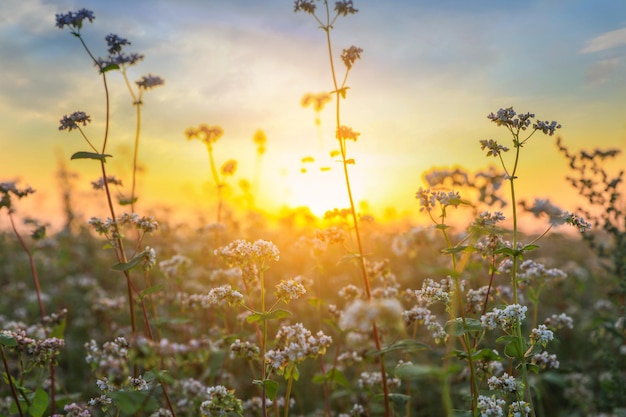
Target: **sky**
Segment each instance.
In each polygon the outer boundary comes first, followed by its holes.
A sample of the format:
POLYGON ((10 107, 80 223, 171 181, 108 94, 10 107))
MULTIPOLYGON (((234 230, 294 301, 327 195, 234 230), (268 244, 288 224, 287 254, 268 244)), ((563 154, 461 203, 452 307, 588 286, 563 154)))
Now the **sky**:
MULTIPOLYGON (((100 176, 96 161, 68 160, 72 154, 89 148, 77 132, 58 131, 59 119, 76 111, 85 111, 93 121, 84 131, 97 144, 102 140, 104 121, 104 97, 101 78, 77 39, 66 29, 55 28, 55 14, 87 8, 97 17, 80 31, 95 56, 107 56, 104 37, 111 32, 132 42, 126 51, 142 53, 145 59, 127 70, 131 82, 148 73, 162 77, 166 84, 145 93, 139 159, 143 170, 138 179, 140 209, 156 206, 200 211, 209 210, 216 199, 205 148, 199 141, 186 141, 184 130, 204 123, 223 127, 224 135, 214 146, 217 165, 234 158, 239 162, 233 185, 243 178, 258 185, 256 206, 271 212, 286 206, 310 206, 316 214, 348 205, 341 165, 328 155, 336 147, 333 105, 324 109, 316 126, 314 110, 299 105, 305 93, 330 92, 332 87, 324 32, 309 14, 294 12, 291 0, 86 0, 80 1, 2 0, 0 10, 0 181, 17 181, 38 191, 24 207, 53 222, 60 212, 59 187, 55 176, 61 160, 75 174, 76 198, 94 201, 99 198, 88 184, 100 176), (259 166, 252 137, 259 128, 267 134, 267 146, 259 166), (310 155, 315 163, 301 162, 310 155)), ((619 0, 532 0, 524 2, 445 0, 353 1, 359 13, 338 19, 331 32, 334 56, 341 76, 344 69, 338 57, 342 49, 355 45, 364 51, 349 73, 347 98, 342 103, 341 121, 361 134, 348 148, 348 156, 356 161, 349 169, 356 203, 367 201, 372 214, 392 210, 410 215, 420 210, 414 194, 423 183, 422 174, 433 167, 462 166, 472 172, 496 163, 480 150, 479 140, 492 138, 510 146, 508 133, 487 120, 487 114, 512 105, 518 112, 534 112, 542 120, 556 120, 564 126, 558 133, 573 150, 626 147, 626 2, 619 0)), ((573 191, 566 183, 567 163, 557 152, 554 137, 535 135, 523 149, 518 182, 520 198, 550 198, 561 206, 578 204, 573 191)), ((108 76, 111 98, 111 117, 109 173, 122 180, 127 191, 130 184, 135 113, 121 74, 112 71, 108 76)), ((84 205, 86 218, 100 209, 84 205)))

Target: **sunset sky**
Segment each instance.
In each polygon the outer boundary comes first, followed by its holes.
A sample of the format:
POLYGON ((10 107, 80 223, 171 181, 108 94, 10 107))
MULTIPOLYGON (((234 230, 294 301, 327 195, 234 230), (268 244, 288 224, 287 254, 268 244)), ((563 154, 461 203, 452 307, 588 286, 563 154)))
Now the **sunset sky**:
MULTIPOLYGON (((98 144, 102 137, 104 99, 101 79, 76 37, 55 27, 55 14, 89 8, 97 18, 80 31, 96 56, 107 56, 104 37, 112 32, 133 42, 125 51, 143 53, 146 59, 128 70, 131 82, 149 73, 164 78, 165 85, 145 93, 140 158, 145 171, 139 178, 140 204, 205 209, 214 199, 206 149, 200 142, 185 140, 184 130, 204 123, 223 127, 225 134, 214 147, 218 164, 233 158, 240 163, 232 184, 244 179, 254 182, 256 150, 251 137, 260 128, 268 136, 267 151, 261 162, 257 205, 269 211, 288 206, 309 205, 318 214, 335 207, 347 207, 341 166, 327 155, 335 146, 332 105, 326 108, 317 127, 313 110, 299 106, 303 94, 332 91, 324 33, 310 15, 293 12, 292 0, 122 0, 94 1, 2 0, 0 12, 0 181, 15 180, 39 190, 34 201, 42 218, 60 212, 55 174, 60 157, 79 178, 76 184, 78 197, 91 194, 89 183, 100 176, 96 161, 68 161, 72 153, 89 149, 78 133, 58 131, 60 117, 78 110, 90 114, 94 122, 84 131, 98 144), (301 159, 308 155, 317 159, 303 175, 301 159), (331 166, 331 171, 319 172, 319 166, 331 166)), ((522 2, 447 0, 428 1, 402 0, 386 1, 354 0, 359 13, 338 19, 332 32, 335 60, 344 48, 354 45, 365 50, 349 74, 347 99, 342 104, 342 123, 361 133, 357 143, 349 143, 348 154, 357 163, 350 167, 357 201, 367 201, 376 214, 390 207, 407 214, 419 210, 413 194, 422 185, 422 173, 430 168, 461 165, 473 171, 495 162, 480 151, 479 140, 493 138, 508 146, 511 139, 485 116, 509 105, 521 112, 533 112, 542 120, 556 120, 564 126, 559 133, 574 150, 626 146, 626 2, 617 0, 533 0, 522 2)), ((566 184, 567 162, 557 153, 553 138, 537 134, 523 150, 519 182, 521 197, 550 198, 559 205, 574 204, 573 193, 566 184)), ((134 132, 134 109, 120 73, 110 72, 109 77, 112 101, 109 172, 130 185, 131 150, 134 132)))

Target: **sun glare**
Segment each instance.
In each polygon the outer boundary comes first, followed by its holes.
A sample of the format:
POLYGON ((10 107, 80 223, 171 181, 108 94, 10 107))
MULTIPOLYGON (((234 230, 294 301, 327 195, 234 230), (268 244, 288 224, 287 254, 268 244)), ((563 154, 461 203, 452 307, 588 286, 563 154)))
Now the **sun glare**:
POLYGON ((319 217, 323 217, 326 212, 335 208, 345 208, 349 207, 349 203, 344 178, 338 170, 320 171, 312 171, 301 172, 292 176, 289 180, 286 192, 287 204, 292 207, 298 207, 305 206, 309 208, 313 214, 319 217))

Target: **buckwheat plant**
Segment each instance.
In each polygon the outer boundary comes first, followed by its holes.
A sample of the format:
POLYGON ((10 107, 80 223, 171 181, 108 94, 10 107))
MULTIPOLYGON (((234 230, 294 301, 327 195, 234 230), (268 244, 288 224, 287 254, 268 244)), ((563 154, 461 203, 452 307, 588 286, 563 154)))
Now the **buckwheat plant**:
POLYGON ((268 307, 265 274, 271 263, 279 260, 279 250, 273 243, 263 240, 252 242, 238 240, 215 250, 215 255, 219 256, 229 267, 235 267, 240 269, 246 297, 228 284, 211 289, 207 297, 209 303, 218 305, 224 303, 231 306, 238 305, 247 310, 246 322, 254 324, 260 349, 239 340, 231 345, 231 350, 238 355, 252 361, 260 361, 261 379, 252 381, 261 387, 261 406, 263 417, 267 416, 268 398, 277 408, 276 395, 279 383, 271 379, 273 373, 284 376, 287 383, 287 392, 283 416, 288 416, 292 383, 299 378, 298 364, 307 357, 316 357, 324 354, 332 340, 321 332, 314 336, 300 324, 290 327, 281 327, 276 337, 276 349, 268 349, 268 321, 284 319, 292 314, 287 311, 276 307, 282 302, 288 303, 301 297, 306 293, 306 288, 302 285, 300 277, 284 280, 277 284, 274 303, 268 307), (254 299, 256 292, 260 292, 260 306, 255 306, 254 299))
MULTIPOLYGON (((335 2, 335 6, 332 10, 327 0, 320 1, 312 0, 295 0, 294 5, 294 12, 302 12, 310 15, 318 23, 320 28, 325 32, 333 89, 330 93, 335 99, 335 136, 338 142, 348 198, 350 206, 350 214, 357 245, 355 257, 359 263, 365 292, 365 298, 369 301, 372 297, 357 214, 354 202, 349 175, 349 165, 354 164, 354 159, 348 157, 347 146, 349 141, 356 141, 361 134, 349 126, 342 124, 341 117, 341 101, 346 98, 349 87, 347 83, 348 77, 356 61, 360 59, 364 49, 354 46, 343 49, 340 58, 344 65, 345 69, 342 77, 340 70, 336 69, 331 36, 331 31, 339 18, 355 14, 359 11, 354 7, 353 0, 344 0, 335 2), (318 3, 323 5, 318 11, 318 3)), ((392 411, 390 406, 389 391, 385 367, 384 355, 380 355, 379 359, 382 378, 383 396, 386 416, 392 416, 392 411)), ((382 345, 375 319, 372 323, 372 333, 377 350, 381 351, 382 345)))
POLYGON ((206 124, 200 124, 197 128, 189 127, 185 132, 186 140, 198 140, 206 146, 209 157, 210 167, 212 176, 217 192, 218 205, 217 210, 217 224, 221 223, 222 219, 223 199, 223 190, 226 184, 223 178, 234 175, 237 164, 235 160, 229 160, 223 164, 219 173, 214 157, 213 150, 214 144, 223 136, 224 132, 220 126, 210 126, 206 124))
MULTIPOLYGON (((101 169, 101 177, 110 217, 105 220, 95 218, 90 221, 96 232, 106 237, 115 253, 117 264, 112 268, 122 272, 126 280, 130 321, 133 341, 138 335, 138 328, 135 315, 135 297, 140 298, 143 321, 143 334, 152 341, 154 337, 145 300, 145 296, 159 290, 151 287, 148 273, 156 261, 154 249, 147 247, 143 250, 139 249, 144 233, 152 233, 158 226, 154 219, 141 217, 136 214, 125 214, 118 217, 114 206, 109 184, 106 161, 112 155, 106 154, 109 141, 110 111, 110 98, 107 75, 109 71, 121 69, 125 77, 126 66, 134 64, 143 57, 137 54, 125 55, 121 49, 130 42, 115 35, 109 35, 106 39, 108 47, 109 57, 105 59, 96 59, 82 37, 81 30, 85 21, 93 22, 95 18, 93 11, 82 9, 77 12, 71 12, 56 15, 56 26, 60 29, 69 28, 71 34, 78 39, 97 69, 102 78, 105 98, 105 114, 103 139, 100 148, 96 147, 87 134, 86 126, 91 122, 91 117, 83 111, 77 111, 69 115, 65 115, 60 121, 59 131, 77 131, 92 150, 73 153, 72 159, 89 159, 98 161, 101 169), (134 225, 139 232, 139 238, 133 250, 127 255, 122 227, 129 223, 134 225), (131 277, 131 270, 141 264, 144 275, 145 288, 141 292, 131 277)), ((149 77, 138 81, 139 92, 136 98, 140 98, 143 91, 162 83, 162 80, 153 77, 149 77)), ((165 400, 171 413, 175 416, 164 381, 160 380, 165 400)), ((139 366, 134 364, 133 377, 138 378, 139 366)), ((135 144, 138 145, 139 129, 137 126, 135 144)), ((134 204, 134 192, 129 202, 134 204)), ((140 113, 138 113, 138 127, 140 122, 140 113)))
MULTIPOLYGON (((50 408, 53 414, 56 410, 56 378, 55 365, 60 349, 64 347, 63 332, 65 322, 64 315, 53 315, 54 319, 46 315, 40 282, 33 251, 29 247, 16 226, 14 216, 15 211, 14 200, 19 200, 36 192, 30 186, 23 189, 18 188, 15 182, 0 182, 0 210, 6 208, 12 230, 27 256, 34 285, 39 309, 41 322, 38 336, 39 340, 28 337, 24 328, 0 331, 0 350, 5 371, 5 380, 8 380, 16 410, 23 417, 25 412, 32 413, 41 407, 45 410, 50 400, 50 408), (25 377, 35 366, 39 367, 48 366, 50 395, 40 386, 28 388, 25 377), (17 352, 20 356, 20 378, 15 380, 10 371, 5 346, 8 350, 17 352), (30 354, 26 359, 22 356, 22 352, 30 354)), ((25 223, 35 227, 31 234, 31 238, 36 242, 44 238, 46 234, 46 226, 33 219, 26 219, 25 223)))

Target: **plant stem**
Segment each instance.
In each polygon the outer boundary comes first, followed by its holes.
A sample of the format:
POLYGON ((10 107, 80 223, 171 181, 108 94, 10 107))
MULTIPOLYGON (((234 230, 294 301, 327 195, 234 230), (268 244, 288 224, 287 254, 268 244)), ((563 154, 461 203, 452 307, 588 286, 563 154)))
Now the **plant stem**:
POLYGON ((10 373, 9 367, 4 348, 4 346, 0 345, 0 351, 6 373, 6 376, 8 380, 12 394, 19 412, 20 417, 24 417, 24 415, 19 399, 17 391, 13 382, 13 378, 10 373))

